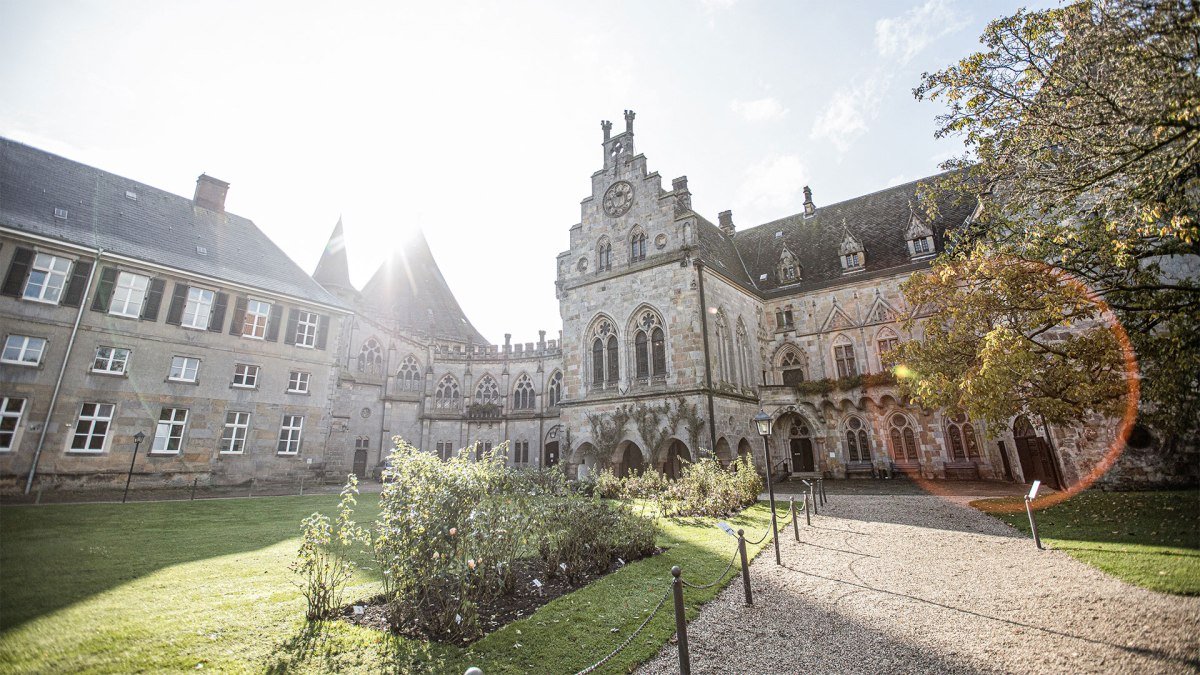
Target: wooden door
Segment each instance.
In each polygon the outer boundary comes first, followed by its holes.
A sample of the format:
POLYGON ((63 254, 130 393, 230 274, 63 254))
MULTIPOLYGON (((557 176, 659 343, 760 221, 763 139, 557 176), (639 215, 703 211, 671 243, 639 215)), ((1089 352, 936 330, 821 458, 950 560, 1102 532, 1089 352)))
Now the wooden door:
POLYGON ((804 438, 791 439, 792 469, 793 472, 811 472, 815 470, 812 449, 812 443, 810 439, 804 438))
POLYGON ((558 442, 550 442, 545 445, 545 459, 544 466, 556 466, 559 462, 559 446, 558 442))
POLYGON ((353 474, 361 478, 365 477, 367 468, 367 449, 355 449, 353 474))

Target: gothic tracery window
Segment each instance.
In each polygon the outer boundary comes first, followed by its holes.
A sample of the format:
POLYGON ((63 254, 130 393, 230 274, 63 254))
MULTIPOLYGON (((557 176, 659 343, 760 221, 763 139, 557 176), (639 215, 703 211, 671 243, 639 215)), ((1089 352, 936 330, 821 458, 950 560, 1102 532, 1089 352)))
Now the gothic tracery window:
POLYGON ((659 316, 654 312, 646 310, 639 317, 634 340, 635 364, 636 377, 641 378, 665 375, 665 336, 659 316))
POLYGON ((501 396, 499 386, 494 378, 489 374, 481 378, 476 388, 473 403, 499 404, 501 396))
POLYGON ((611 243, 607 237, 602 237, 597 246, 597 273, 611 270, 611 260, 612 248, 611 243))
POLYGON ((547 390, 547 406, 552 408, 557 406, 561 400, 563 395, 563 376, 561 371, 555 371, 550 378, 547 390))
POLYGON ((419 365, 415 358, 410 355, 405 357, 397 373, 398 383, 401 390, 408 391, 418 391, 421 387, 421 382, 422 378, 419 365))
POLYGON ((879 333, 877 337, 877 342, 878 354, 881 365, 886 369, 888 369, 895 365, 892 353, 899 345, 899 339, 895 332, 890 329, 885 327, 879 333))
POLYGON ((534 388, 531 380, 528 375, 522 374, 518 379, 513 391, 513 408, 518 409, 529 410, 535 408, 535 397, 534 388))
POLYGON ((898 462, 918 462, 917 442, 912 424, 908 417, 897 412, 889 419, 891 448, 894 460, 898 462))
POLYGON ((591 334, 592 338, 592 385, 600 387, 615 386, 619 379, 618 346, 616 332, 612 323, 606 319, 601 319, 595 326, 591 334))
POLYGON ((644 261, 646 254, 646 235, 639 229, 632 234, 630 241, 631 250, 630 255, 630 261, 635 262, 644 261))
POLYGON ((959 414, 948 420, 946 434, 952 459, 959 461, 965 461, 969 459, 979 459, 980 455, 978 443, 973 426, 965 414, 959 414))
POLYGON ((357 367, 360 372, 376 375, 382 374, 383 370, 383 350, 380 344, 376 338, 372 337, 362 344, 357 360, 357 367))
POLYGON ((777 266, 777 276, 779 284, 786 284, 795 282, 800 280, 800 267, 796 257, 785 247, 781 254, 779 262, 777 266))
POLYGON ((789 348, 783 355, 780 364, 782 375, 783 384, 789 386, 793 386, 803 382, 805 378, 804 371, 804 364, 801 356, 793 349, 789 348))
POLYGON ((855 415, 847 419, 845 425, 845 432, 849 462, 871 462, 871 455, 869 438, 862 420, 855 415))
POLYGON ((461 396, 457 380, 452 375, 446 374, 439 382, 435 390, 434 401, 434 407, 438 409, 446 409, 450 410, 460 408, 461 396))
POLYGON ((739 318, 736 331, 737 349, 738 350, 737 357, 738 363, 741 373, 741 380, 744 384, 748 385, 752 384, 753 379, 752 374, 750 350, 748 337, 744 322, 739 318))

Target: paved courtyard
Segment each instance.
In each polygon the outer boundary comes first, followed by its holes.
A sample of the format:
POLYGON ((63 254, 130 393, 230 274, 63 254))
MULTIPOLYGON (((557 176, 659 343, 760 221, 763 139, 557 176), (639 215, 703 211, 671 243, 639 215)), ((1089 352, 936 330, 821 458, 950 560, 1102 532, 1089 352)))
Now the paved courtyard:
MULTIPOLYGON (((755 607, 744 607, 741 580, 735 580, 688 625, 693 673, 931 672, 1194 672, 1200 668, 1200 599, 1170 596, 1127 585, 1057 551, 1038 551, 1028 537, 967 506, 969 496, 830 494, 830 502, 808 528, 800 517, 800 542, 795 542, 790 526, 781 533, 783 567, 776 566, 772 547, 766 547, 750 567, 755 607)), ((668 645, 641 673, 678 672, 676 646, 668 645)))

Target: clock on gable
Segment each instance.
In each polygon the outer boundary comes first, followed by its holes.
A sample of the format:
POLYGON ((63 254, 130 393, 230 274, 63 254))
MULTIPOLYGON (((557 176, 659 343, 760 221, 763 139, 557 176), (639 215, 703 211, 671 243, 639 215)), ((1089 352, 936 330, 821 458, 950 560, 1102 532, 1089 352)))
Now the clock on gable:
POLYGON ((632 204, 633 198, 633 188, 627 181, 619 181, 612 184, 606 192, 603 198, 603 207, 605 214, 611 217, 618 217, 628 212, 632 204))

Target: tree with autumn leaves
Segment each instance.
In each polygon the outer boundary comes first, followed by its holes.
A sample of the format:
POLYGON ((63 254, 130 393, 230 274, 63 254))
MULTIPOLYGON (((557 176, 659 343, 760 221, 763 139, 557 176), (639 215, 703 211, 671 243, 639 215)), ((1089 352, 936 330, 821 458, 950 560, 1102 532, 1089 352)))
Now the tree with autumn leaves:
POLYGON ((928 273, 911 276, 903 288, 911 304, 924 308, 923 338, 903 345, 897 357, 905 366, 903 385, 910 398, 925 406, 942 406, 1000 424, 1017 414, 1032 413, 1054 423, 1079 422, 1094 414, 1115 415, 1141 384, 1141 419, 1172 439, 1195 433, 1200 413, 1200 79, 1200 3, 1173 0, 1095 0, 1039 11, 1025 11, 990 22, 981 39, 984 49, 939 72, 924 74, 914 96, 946 105, 936 135, 963 138, 967 152, 942 166, 950 171, 922 186, 921 202, 931 216, 949 200, 968 199, 979 205, 971 222, 948 235, 946 250, 928 273))

